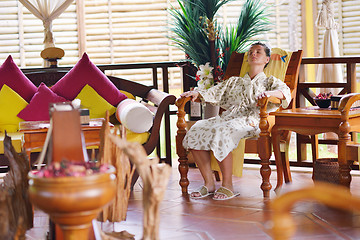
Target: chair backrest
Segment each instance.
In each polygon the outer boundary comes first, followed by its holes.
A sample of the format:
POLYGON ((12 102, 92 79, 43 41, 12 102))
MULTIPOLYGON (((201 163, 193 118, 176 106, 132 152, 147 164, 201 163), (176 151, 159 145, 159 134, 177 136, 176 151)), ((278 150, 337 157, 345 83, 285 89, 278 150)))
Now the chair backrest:
MULTIPOLYGON (((299 50, 292 53, 286 72, 284 81, 290 89, 292 98, 292 102, 290 103, 289 108, 295 108, 295 99, 297 87, 299 71, 302 57, 302 50, 299 50)), ((233 52, 230 58, 224 77, 224 79, 227 79, 233 76, 239 76, 240 74, 241 68, 244 58, 245 53, 241 53, 233 52)))

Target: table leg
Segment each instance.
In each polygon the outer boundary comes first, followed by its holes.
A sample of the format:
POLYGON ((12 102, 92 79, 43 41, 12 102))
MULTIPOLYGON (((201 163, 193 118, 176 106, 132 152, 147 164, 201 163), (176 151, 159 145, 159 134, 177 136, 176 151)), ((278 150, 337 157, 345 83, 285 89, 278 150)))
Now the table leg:
POLYGON ((31 156, 31 150, 25 150, 27 156, 29 161, 29 165, 30 169, 32 169, 31 156))
POLYGON ((346 153, 346 148, 347 144, 350 140, 350 134, 342 129, 340 124, 339 130, 340 129, 339 135, 338 150, 338 160, 339 166, 340 184, 346 187, 350 188, 351 178, 351 177, 350 170, 351 172, 350 166, 347 160, 346 153))
POLYGON ((272 136, 273 150, 275 157, 276 168, 277 174, 277 184, 275 190, 275 192, 279 190, 280 189, 282 185, 284 180, 283 177, 283 173, 282 158, 280 150, 280 137, 278 129, 277 125, 273 126, 271 133, 272 136))
POLYGON ((285 183, 293 182, 292 181, 290 169, 289 154, 289 145, 290 141, 291 133, 290 131, 283 131, 281 134, 281 136, 285 136, 284 137, 283 141, 285 142, 284 145, 284 152, 281 152, 282 168, 284 176, 285 183))

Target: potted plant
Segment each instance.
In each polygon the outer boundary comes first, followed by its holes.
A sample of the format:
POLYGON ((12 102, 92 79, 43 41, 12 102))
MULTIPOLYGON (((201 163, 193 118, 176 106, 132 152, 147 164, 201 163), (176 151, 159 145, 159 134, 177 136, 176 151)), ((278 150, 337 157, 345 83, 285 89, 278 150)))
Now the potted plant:
POLYGON ((180 7, 179 9, 173 8, 170 11, 172 18, 169 37, 176 47, 180 48, 186 55, 189 61, 197 67, 198 71, 195 78, 198 83, 198 87, 204 88, 208 88, 220 81, 225 71, 231 55, 232 51, 242 52, 254 41, 256 36, 269 30, 271 24, 268 20, 268 7, 265 6, 264 1, 258 0, 246 0, 242 8, 237 24, 224 27, 217 23, 216 16, 217 11, 224 5, 233 0, 177 0, 180 7))

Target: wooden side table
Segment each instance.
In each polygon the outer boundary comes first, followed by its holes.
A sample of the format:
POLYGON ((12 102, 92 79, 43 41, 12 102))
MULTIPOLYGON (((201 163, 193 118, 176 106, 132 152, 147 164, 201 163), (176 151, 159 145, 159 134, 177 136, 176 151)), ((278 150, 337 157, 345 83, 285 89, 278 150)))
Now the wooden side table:
MULTIPOLYGON (((30 160, 30 155, 33 150, 42 148, 44 144, 46 137, 48 129, 50 125, 49 121, 24 121, 26 122, 21 122, 19 128, 19 132, 24 133, 24 138, 23 147, 30 160)), ((81 128, 84 136, 86 146, 100 146, 100 130, 104 119, 99 118, 97 119, 90 119, 89 125, 84 125, 83 124, 81 128)))
POLYGON ((360 109, 351 109, 352 104, 360 99, 360 94, 349 94, 341 99, 338 110, 325 109, 321 109, 317 107, 300 108, 291 110, 285 110, 272 113, 275 117, 275 124, 272 129, 272 138, 276 163, 277 169, 277 185, 275 189, 276 190, 282 186, 284 176, 285 178, 285 182, 291 182, 291 177, 288 159, 281 154, 280 149, 280 134, 282 130, 287 130, 296 132, 305 135, 314 135, 327 132, 333 132, 337 134, 339 138, 338 147, 338 157, 340 176, 340 183, 346 187, 350 187, 351 180, 349 160, 351 160, 348 154, 348 145, 350 142, 350 132, 360 132, 360 109))

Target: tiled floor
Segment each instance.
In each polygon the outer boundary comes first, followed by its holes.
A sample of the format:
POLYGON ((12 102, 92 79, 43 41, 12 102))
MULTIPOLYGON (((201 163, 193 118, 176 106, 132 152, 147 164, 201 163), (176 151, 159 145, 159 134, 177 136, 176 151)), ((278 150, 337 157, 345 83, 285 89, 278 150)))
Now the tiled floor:
MULTIPOLYGON (((262 197, 262 192, 259 187, 261 180, 258 169, 250 168, 245 168, 242 179, 234 177, 235 188, 242 194, 234 199, 223 201, 214 201, 210 197, 199 200, 190 200, 182 197, 180 188, 178 184, 179 174, 174 167, 165 196, 160 208, 160 239, 185 240, 204 240, 223 239, 232 240, 245 239, 262 240, 271 239, 268 228, 271 215, 262 197)), ((317 239, 321 240, 338 239, 360 239, 360 214, 349 213, 336 210, 314 203, 305 202, 296 205, 291 214, 297 223, 297 229, 293 239, 317 239)), ((102 225, 104 231, 126 231, 135 235, 136 240, 142 238, 142 199, 141 182, 138 182, 131 196, 128 208, 127 220, 120 223, 106 223, 102 225)), ((47 228, 48 220, 46 214, 36 210, 34 228, 27 232, 27 239, 43 239, 47 228)), ((293 181, 296 188, 312 184, 310 172, 293 171, 293 181)), ((189 175, 190 183, 189 189, 196 189, 202 184, 201 177, 197 169, 190 169, 189 175)), ((352 189, 352 194, 360 193, 360 176, 353 176, 352 189)), ((275 172, 273 170, 271 180, 273 187, 276 183, 275 172)), ((271 199, 275 198, 275 194, 272 190, 271 199)))

